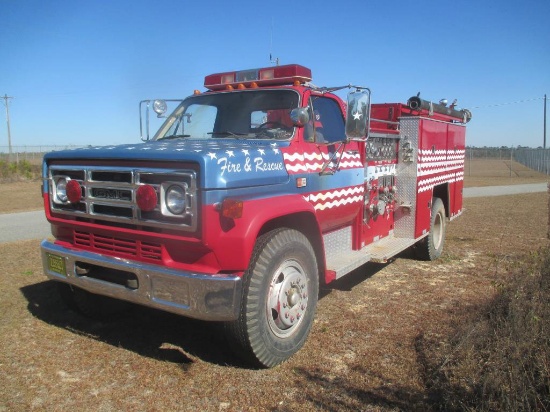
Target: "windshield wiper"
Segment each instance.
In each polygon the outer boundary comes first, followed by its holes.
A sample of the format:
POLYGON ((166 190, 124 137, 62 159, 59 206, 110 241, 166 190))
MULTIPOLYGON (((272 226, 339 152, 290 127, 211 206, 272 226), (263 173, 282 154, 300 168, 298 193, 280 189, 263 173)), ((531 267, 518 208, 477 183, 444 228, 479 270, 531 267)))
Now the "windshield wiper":
POLYGON ((178 134, 174 135, 164 136, 156 140, 167 140, 172 139, 183 138, 190 137, 190 135, 186 134, 178 134))
POLYGON ((290 131, 283 129, 279 128, 276 128, 272 129, 262 129, 258 131, 255 133, 255 137, 266 137, 270 139, 285 139, 289 137, 290 137, 291 133, 290 131))
POLYGON ((222 131, 218 132, 212 132, 206 133, 213 136, 214 137, 218 136, 227 137, 227 136, 232 137, 241 138, 253 136, 253 134, 249 133, 237 133, 229 131, 222 131))

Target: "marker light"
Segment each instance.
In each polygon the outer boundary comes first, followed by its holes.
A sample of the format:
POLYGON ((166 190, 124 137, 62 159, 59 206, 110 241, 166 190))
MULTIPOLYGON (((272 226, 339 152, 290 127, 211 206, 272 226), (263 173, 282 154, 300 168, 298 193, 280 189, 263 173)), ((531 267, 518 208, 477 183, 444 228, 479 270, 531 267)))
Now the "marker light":
POLYGON ((165 196, 165 203, 167 208, 169 212, 175 215, 181 215, 185 210, 186 205, 185 190, 182 186, 178 185, 172 185, 166 189, 165 196))
POLYGON ((157 194, 155 189, 150 185, 143 185, 138 188, 136 195, 136 201, 139 208, 144 211, 150 211, 154 210, 157 204, 157 194))
POLYGON ((204 86, 210 90, 219 90, 228 89, 228 86, 237 87, 240 82, 246 87, 253 87, 253 83, 258 86, 291 85, 296 83, 302 84, 311 80, 311 70, 303 66, 295 64, 248 70, 211 74, 205 77, 204 86))

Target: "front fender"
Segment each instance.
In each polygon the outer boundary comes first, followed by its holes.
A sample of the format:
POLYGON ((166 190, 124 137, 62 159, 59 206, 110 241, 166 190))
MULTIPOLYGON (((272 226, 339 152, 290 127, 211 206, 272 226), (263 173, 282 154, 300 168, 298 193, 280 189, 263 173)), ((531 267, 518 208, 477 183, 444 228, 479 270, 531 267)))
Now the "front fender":
POLYGON ((205 219, 204 238, 208 248, 214 251, 223 272, 244 272, 248 266, 256 240, 263 228, 272 224, 279 225, 292 222, 292 217, 298 214, 307 213, 311 215, 316 227, 309 229, 315 233, 320 234, 320 228, 316 220, 313 206, 299 194, 279 196, 275 198, 271 197, 244 201, 242 217, 238 219, 224 218, 216 206, 206 206, 204 212, 205 219))

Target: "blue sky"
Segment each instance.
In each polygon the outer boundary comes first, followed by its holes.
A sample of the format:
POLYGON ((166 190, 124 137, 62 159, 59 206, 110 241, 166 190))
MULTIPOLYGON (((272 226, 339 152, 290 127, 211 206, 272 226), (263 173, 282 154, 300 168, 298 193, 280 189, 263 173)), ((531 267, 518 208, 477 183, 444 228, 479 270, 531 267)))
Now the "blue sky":
MULTIPOLYGON (((312 68, 313 83, 320 86, 337 86, 349 83, 371 87, 374 102, 403 102, 420 91, 423 98, 436 101, 441 98, 458 99, 459 107, 472 108, 473 119, 468 126, 468 146, 541 146, 543 141, 543 96, 550 93, 550 0, 508 1, 403 1, 383 2, 366 0, 305 2, 280 0, 274 2, 242 1, 86 1, 0 0, 0 95, 14 96, 10 103, 11 138, 13 146, 32 145, 98 144, 139 142, 139 101, 148 98, 182 98, 203 87, 204 75, 216 72, 269 66, 270 52, 283 64, 298 63, 312 68)), ((7 145, 5 108, 1 105, 0 150, 7 145)))

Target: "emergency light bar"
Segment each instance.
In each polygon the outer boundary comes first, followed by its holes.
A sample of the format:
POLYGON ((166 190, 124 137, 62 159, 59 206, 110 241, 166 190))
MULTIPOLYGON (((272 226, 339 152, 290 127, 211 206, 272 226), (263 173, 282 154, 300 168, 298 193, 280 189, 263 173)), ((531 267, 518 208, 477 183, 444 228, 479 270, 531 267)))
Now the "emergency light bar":
POLYGON ((271 67, 229 72, 212 74, 205 77, 204 86, 210 90, 218 90, 249 87, 254 87, 274 85, 297 84, 302 84, 312 79, 311 70, 303 66, 296 64, 277 66, 271 67))

